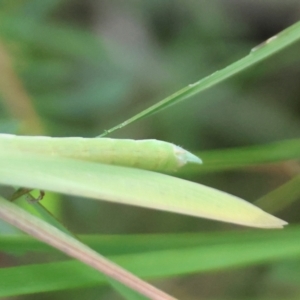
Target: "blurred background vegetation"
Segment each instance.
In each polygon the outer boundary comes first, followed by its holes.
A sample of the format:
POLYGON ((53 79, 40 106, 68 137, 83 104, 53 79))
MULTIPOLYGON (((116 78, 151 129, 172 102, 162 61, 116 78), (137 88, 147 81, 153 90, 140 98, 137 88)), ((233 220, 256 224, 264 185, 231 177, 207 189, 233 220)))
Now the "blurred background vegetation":
MULTIPOLYGON (((297 21, 300 14, 300 4, 297 0, 251 1, 228 0, 198 1, 126 1, 14 0, 0 0, 0 132, 35 135, 94 137, 183 87, 200 79, 248 54, 250 49, 297 21)), ((299 58, 300 48, 298 43, 261 63, 199 95, 150 117, 115 132, 111 137, 140 139, 153 138, 168 141, 196 151, 254 145, 299 137, 300 123, 300 62, 299 58)), ((56 198, 57 204, 50 207, 70 229, 77 233, 141 233, 240 230, 237 226, 114 204, 82 201, 70 197, 49 195, 52 201, 56 198)), ((192 276, 159 282, 161 287, 167 286, 183 299, 255 299, 296 298, 300 291, 298 282, 292 282, 287 274, 300 271, 292 262, 281 263, 192 276)), ((191 179, 237 195, 252 202, 285 182, 298 172, 293 164, 283 163, 220 173, 195 175, 191 179)), ((100 299, 120 299, 107 288, 89 289, 27 296, 23 299, 100 299)), ((281 212, 280 217, 294 224, 299 221, 299 205, 295 204, 281 212)), ((36 259, 28 256, 28 263, 36 259)), ((9 229, 3 226, 2 232, 9 229)))

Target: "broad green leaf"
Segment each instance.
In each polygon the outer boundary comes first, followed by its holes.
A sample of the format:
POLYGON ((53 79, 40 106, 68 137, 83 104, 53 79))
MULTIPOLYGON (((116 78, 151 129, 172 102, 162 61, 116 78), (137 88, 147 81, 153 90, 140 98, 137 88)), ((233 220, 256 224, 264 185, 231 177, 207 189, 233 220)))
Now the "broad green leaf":
MULTIPOLYGON (((170 250, 154 250, 150 252, 111 256, 111 260, 130 270, 139 276, 147 278, 160 278, 227 269, 270 262, 298 257, 300 253, 300 243, 296 242, 300 239, 300 226, 288 228, 283 231, 252 231, 200 234, 162 235, 149 235, 147 239, 148 245, 158 240, 174 243, 170 250), (182 245, 191 239, 194 244, 189 247, 175 248, 176 239, 182 245)), ((107 284, 103 276, 78 262, 74 261, 60 262, 0 269, 0 277, 5 288, 0 290, 0 296, 9 296, 30 293, 52 291, 82 287, 96 286, 100 284, 107 284), (27 285, 24 284, 24 277, 27 278, 27 285)), ((129 239, 128 243, 134 240, 129 239)), ((124 238, 122 242, 126 243, 124 238)))
POLYGON ((33 155, 28 153, 8 152, 0 148, 0 184, 33 188, 92 198, 156 209, 217 220, 248 226, 267 228, 280 228, 287 223, 267 213, 247 202, 239 198, 203 185, 170 176, 148 171, 107 165, 56 157, 48 157, 41 155, 33 155))
POLYGON ((110 277, 120 282, 142 294, 152 299, 161 300, 165 299, 174 300, 174 298, 155 288, 124 269, 113 263, 87 246, 83 244, 76 239, 65 233, 53 226, 23 210, 16 205, 0 197, 0 219, 1 219, 23 231, 36 238, 58 249, 69 256, 77 259, 85 264, 110 277))
POLYGON ((122 123, 106 131, 100 136, 104 136, 133 122, 148 116, 159 111, 186 99, 207 89, 215 85, 257 63, 269 57, 277 52, 294 43, 300 39, 300 22, 298 22, 271 38, 263 44, 256 47, 246 56, 221 70, 217 71, 210 75, 195 83, 191 84, 157 103, 139 113, 122 123))

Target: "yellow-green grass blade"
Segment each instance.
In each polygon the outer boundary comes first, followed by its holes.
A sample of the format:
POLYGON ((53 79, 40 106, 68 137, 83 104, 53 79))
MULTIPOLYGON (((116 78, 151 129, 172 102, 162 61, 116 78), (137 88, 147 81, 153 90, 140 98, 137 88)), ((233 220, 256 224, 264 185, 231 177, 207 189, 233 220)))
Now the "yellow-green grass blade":
POLYGON ((101 136, 104 136, 133 122, 148 116, 159 111, 186 99, 207 89, 215 85, 257 63, 269 57, 279 51, 294 43, 300 39, 300 22, 297 22, 275 36, 267 40, 266 43, 254 48, 248 55, 221 70, 218 71, 180 90, 159 102, 146 109, 120 124, 104 132, 101 136))
MULTIPOLYGON (((110 259, 127 269, 144 278, 161 278, 229 269, 251 265, 268 263, 284 259, 298 258, 300 251, 300 229, 299 225, 282 231, 256 231, 228 232, 204 234, 154 235, 143 238, 146 245, 146 239, 149 246, 153 243, 169 243, 170 248, 161 249, 131 254, 109 256, 110 259)), ((50 263, 7 268, 0 269, 0 278, 4 288, 0 288, 0 296, 8 296, 66 289, 90 287, 108 283, 103 276, 77 261, 65 261, 67 262, 50 263), (28 279, 24 285, 24 278, 28 279)), ((129 243, 135 241, 133 236, 126 241, 126 237, 116 237, 119 241, 119 248, 129 243)), ((136 245, 140 244, 142 237, 137 237, 136 245)), ((98 248, 103 240, 99 238, 98 248)), ((115 237, 109 235, 107 241, 111 238, 115 237)), ((96 237, 91 237, 95 241, 96 237)))
POLYGON ((267 228, 280 228, 287 223, 265 212, 251 204, 239 198, 203 185, 166 175, 148 171, 93 163, 63 158, 10 152, 10 153, 0 150, 0 184, 26 187, 52 191, 95 199, 139 206, 189 215, 254 227, 267 228))

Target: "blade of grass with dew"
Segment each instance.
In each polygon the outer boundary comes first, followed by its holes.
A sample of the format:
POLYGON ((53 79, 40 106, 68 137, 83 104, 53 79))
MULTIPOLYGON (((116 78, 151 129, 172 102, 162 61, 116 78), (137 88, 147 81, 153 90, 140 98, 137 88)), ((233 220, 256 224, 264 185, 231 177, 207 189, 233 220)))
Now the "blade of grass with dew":
POLYGON ((142 170, 101 164, 58 157, 50 157, 36 154, 8 152, 0 150, 0 184, 19 186, 80 196, 149 208, 173 212, 254 227, 267 228, 282 228, 286 222, 266 213, 253 205, 237 197, 200 184, 158 173, 142 170))
POLYGON ((300 139, 293 139, 289 140, 285 140, 267 144, 244 147, 223 149, 204 151, 195 154, 201 157, 204 163, 201 167, 193 166, 187 166, 180 170, 180 174, 188 173, 189 174, 221 171, 242 168, 250 166, 277 162, 298 159, 300 159, 300 139))
POLYGON ((102 273, 124 284, 151 299, 163 300, 168 299, 173 300, 176 299, 155 288, 124 269, 113 263, 82 243, 49 224, 27 212, 20 208, 16 205, 0 197, 0 218, 8 223, 63 252, 69 256, 73 257, 102 273))
MULTIPOLYGON (((123 255, 109 256, 110 259, 138 275, 145 278, 166 278, 204 272, 224 270, 252 265, 268 263, 284 259, 297 258, 300 254, 300 243, 294 241, 300 240, 300 226, 295 226, 282 231, 252 231, 212 233, 208 235, 202 234, 194 234, 190 236, 200 245, 175 249, 175 245, 173 249, 123 255), (201 243, 204 236, 205 242, 201 243)), ((0 289, 0 296, 9 296, 76 288, 97 286, 101 284, 107 284, 104 277, 92 269, 76 261, 65 261, 67 262, 50 263, 7 268, 0 269, 1 284, 5 287, 0 289), (28 279, 24 285, 24 278, 28 279)), ((188 240, 183 235, 178 235, 178 243, 181 239, 188 240)), ((151 235, 148 240, 148 245, 152 242, 151 235)), ((162 235, 162 237, 168 239, 167 235, 162 235)), ((171 235, 172 240, 175 237, 171 235)))
POLYGON ((257 63, 269 57, 279 51, 291 45, 300 39, 300 22, 297 22, 275 36, 270 38, 263 44, 257 47, 253 48, 250 54, 228 66, 223 69, 216 72, 180 90, 159 102, 146 109, 120 124, 106 131, 98 137, 103 137, 112 132, 145 117, 146 117, 168 107, 186 99, 207 89, 215 85, 257 63))

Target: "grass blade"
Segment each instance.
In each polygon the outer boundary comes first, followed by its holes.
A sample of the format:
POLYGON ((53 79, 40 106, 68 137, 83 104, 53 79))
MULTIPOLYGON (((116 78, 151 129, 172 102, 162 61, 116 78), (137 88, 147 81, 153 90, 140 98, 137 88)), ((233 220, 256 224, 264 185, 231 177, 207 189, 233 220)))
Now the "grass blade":
POLYGON ((207 89, 244 70, 249 67, 269 57, 300 39, 300 22, 297 22, 275 36, 269 39, 263 44, 258 47, 255 47, 248 55, 223 69, 214 73, 195 83, 191 84, 148 108, 139 113, 122 123, 108 130, 105 130, 101 137, 105 136, 110 133, 125 126, 150 115, 186 99, 207 89))
POLYGON ((239 198, 209 187, 166 175, 148 171, 86 162, 57 157, 51 157, 19 153, 0 151, 0 184, 26 187, 52 191, 121 203, 162 210, 217 220, 248 226, 267 228, 281 228, 287 223, 266 213, 253 205, 239 198))
MULTIPOLYGON (((173 249, 122 255, 110 256, 110 259, 142 277, 149 278, 160 278, 219 270, 225 270, 229 268, 266 263, 284 259, 297 258, 300 253, 300 243, 296 242, 300 239, 300 226, 295 226, 282 231, 251 231, 202 234, 192 234, 168 235, 151 235, 147 237, 148 245, 158 239, 165 239, 166 243, 174 241, 173 249), (176 239, 179 243, 191 240, 195 243, 194 246, 180 248, 176 249, 176 239)), ((77 261, 65 261, 67 262, 50 263, 0 269, 1 284, 6 288, 0 289, 0 296, 7 296, 52 291, 82 287, 88 287, 107 283, 102 275, 77 261), (24 278, 28 279, 24 285, 24 278)))
POLYGON ((197 153, 202 159, 204 163, 201 167, 193 166, 187 166, 179 172, 182 173, 200 173, 221 171, 242 168, 255 165, 298 159, 300 158, 300 139, 291 139, 267 144, 244 147, 225 149, 205 151, 197 153))
POLYGON ((66 254, 81 261, 87 265, 103 273, 104 274, 117 280, 140 293, 152 299, 162 300, 169 299, 174 299, 174 298, 157 289, 149 284, 143 281, 129 272, 123 269, 110 261, 80 242, 53 226, 34 216, 18 207, 14 204, 0 197, 0 218, 12 225, 34 237, 60 250, 66 254))

